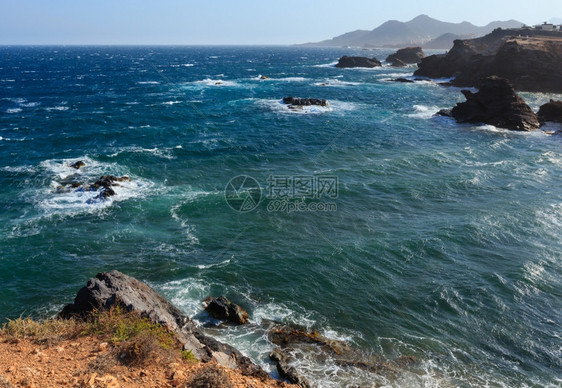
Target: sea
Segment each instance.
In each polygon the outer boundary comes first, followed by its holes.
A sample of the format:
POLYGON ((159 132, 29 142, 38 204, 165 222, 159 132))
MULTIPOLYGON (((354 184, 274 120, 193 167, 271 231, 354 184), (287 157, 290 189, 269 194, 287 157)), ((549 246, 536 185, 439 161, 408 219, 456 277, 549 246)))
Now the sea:
MULTIPOLYGON (((59 312, 96 273, 116 269, 148 283, 218 339, 232 345, 276 377, 268 352, 274 349, 262 324, 269 319, 315 331, 331 339, 345 341, 366 356, 390 363, 410 355, 417 361, 388 376, 349 368, 326 356, 303 355, 292 364, 316 387, 562 387, 562 136, 551 134, 562 128, 553 124, 532 132, 515 132, 487 125, 458 124, 452 119, 433 115, 464 100, 459 88, 441 86, 434 79, 402 84, 391 80, 402 77, 411 79, 415 67, 392 68, 384 60, 393 49, 364 50, 340 48, 213 46, 171 47, 37 47, 3 46, 0 55, 0 323, 19 317, 48 318, 59 312), (225 295, 249 311, 250 325, 221 326, 204 312, 201 301, 208 296, 225 295), (333 66, 342 55, 376 56, 384 66, 371 69, 340 69, 333 66), (103 175, 131 178, 114 186, 115 195, 105 199, 87 187, 103 175), (329 105, 290 109, 281 99, 291 97, 326 99, 329 105), (79 160, 86 164, 78 170, 70 166, 79 160)), ((520 93, 533 109, 561 94, 520 93)))

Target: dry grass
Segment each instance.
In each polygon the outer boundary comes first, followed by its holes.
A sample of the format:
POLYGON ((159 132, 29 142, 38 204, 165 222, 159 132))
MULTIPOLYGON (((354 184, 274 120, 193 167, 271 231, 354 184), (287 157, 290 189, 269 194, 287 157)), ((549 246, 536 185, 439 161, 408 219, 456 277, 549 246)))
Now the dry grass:
POLYGON ((39 343, 55 343, 61 340, 74 338, 82 333, 85 328, 85 323, 74 320, 69 320, 49 319, 41 322, 33 320, 29 318, 16 318, 18 319, 10 320, 2 326, 1 332, 6 336, 8 340, 24 340, 29 339, 39 343))
POLYGON ((187 383, 185 387, 188 388, 235 388, 228 374, 219 367, 215 365, 210 365, 203 368, 196 372, 193 376, 187 383))
MULTIPOLYGON (((159 324, 154 323, 134 312, 125 312, 118 307, 106 311, 93 313, 87 320, 83 321, 75 319, 51 319, 40 322, 27 318, 21 318, 10 320, 2 326, 1 333, 9 340, 30 340, 37 343, 53 345, 62 340, 75 338, 81 336, 92 335, 111 344, 117 360, 123 364, 141 366, 151 362, 163 361, 167 362, 180 358, 195 361, 188 352, 182 352, 182 346, 173 332, 159 324)), ((110 366, 105 360, 103 365, 92 366, 96 369, 104 369, 110 366)))

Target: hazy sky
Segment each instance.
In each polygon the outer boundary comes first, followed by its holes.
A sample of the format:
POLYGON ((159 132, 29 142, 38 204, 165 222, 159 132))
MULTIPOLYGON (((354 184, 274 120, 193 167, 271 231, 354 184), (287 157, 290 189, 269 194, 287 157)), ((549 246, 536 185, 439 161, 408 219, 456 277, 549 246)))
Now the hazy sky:
POLYGON ((515 19, 528 24, 534 24, 554 18, 562 18, 562 0, 463 0, 431 1, 409 0, 392 1, 354 0, 279 0, 275 1, 255 0, 94 0, 0 0, 0 44, 289 44, 323 40, 356 29, 372 29, 389 19, 407 21, 422 13, 440 20, 454 22, 468 21, 478 25, 484 25, 493 20, 515 19))

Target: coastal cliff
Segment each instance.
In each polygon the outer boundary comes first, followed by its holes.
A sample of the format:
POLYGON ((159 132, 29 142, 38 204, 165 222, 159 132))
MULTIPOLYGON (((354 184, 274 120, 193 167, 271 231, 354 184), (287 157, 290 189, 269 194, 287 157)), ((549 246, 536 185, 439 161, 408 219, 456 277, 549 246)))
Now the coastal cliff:
POLYGON ((490 34, 480 38, 465 40, 456 40, 453 47, 447 54, 433 55, 423 59, 414 75, 434 78, 455 77, 451 84, 462 87, 473 86, 478 87, 482 78, 494 75, 508 79, 518 91, 549 92, 558 93, 562 91, 562 34, 555 32, 549 34, 543 31, 525 30, 504 30, 498 29, 490 34))

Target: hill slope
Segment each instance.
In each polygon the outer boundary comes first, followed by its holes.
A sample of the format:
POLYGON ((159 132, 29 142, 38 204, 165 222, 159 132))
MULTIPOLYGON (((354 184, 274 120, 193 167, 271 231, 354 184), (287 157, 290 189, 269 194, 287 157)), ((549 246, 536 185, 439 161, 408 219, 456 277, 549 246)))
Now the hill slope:
MULTIPOLYGON (((515 28, 520 27, 523 23, 513 20, 492 22, 484 26, 476 26, 468 22, 454 23, 450 23, 437 20, 425 15, 420 15, 415 18, 407 22, 402 22, 395 20, 387 21, 371 31, 361 30, 346 33, 331 39, 315 43, 308 43, 305 45, 336 47, 346 46, 357 47, 400 47, 410 45, 422 45, 439 37, 445 34, 451 34, 464 37, 471 36, 482 36, 492 31, 496 28, 515 28)), ((433 44, 432 48, 449 48, 448 44, 448 40, 444 40, 447 47, 436 47, 433 44)))

